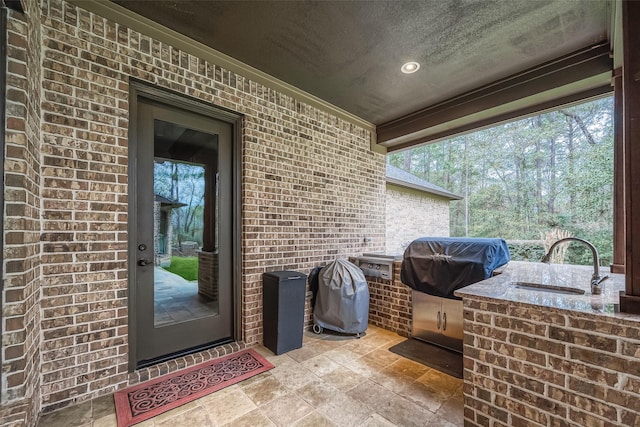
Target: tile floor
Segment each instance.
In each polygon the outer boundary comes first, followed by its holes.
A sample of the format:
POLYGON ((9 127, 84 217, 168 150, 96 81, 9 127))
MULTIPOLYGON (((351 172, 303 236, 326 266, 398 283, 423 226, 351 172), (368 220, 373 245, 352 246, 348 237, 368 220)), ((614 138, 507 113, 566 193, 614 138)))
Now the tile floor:
MULTIPOLYGON (((161 427, 239 426, 255 427, 266 426, 424 426, 451 427, 463 425, 462 380, 450 376, 389 352, 388 348, 405 339, 384 329, 370 326, 365 337, 359 339, 331 334, 316 335, 305 331, 303 348, 276 356, 263 346, 256 349, 275 365, 274 369, 138 424, 142 427, 156 426, 161 427)), ((38 427, 117 427, 112 396, 104 396, 42 417, 38 427)))
POLYGON ((177 275, 167 271, 159 267, 154 267, 154 324, 156 327, 174 323, 178 323, 187 320, 191 320, 216 314, 218 311, 218 301, 206 297, 198 293, 198 285, 197 281, 190 282, 177 275))

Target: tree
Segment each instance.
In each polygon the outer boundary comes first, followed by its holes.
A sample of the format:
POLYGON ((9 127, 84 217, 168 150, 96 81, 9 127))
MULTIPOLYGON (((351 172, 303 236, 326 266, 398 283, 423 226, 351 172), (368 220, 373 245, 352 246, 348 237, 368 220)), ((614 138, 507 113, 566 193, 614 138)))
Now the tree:
MULTIPOLYGON (((390 163, 456 193, 466 196, 464 201, 451 202, 451 234, 481 237, 502 237, 508 239, 539 239, 540 234, 555 228, 562 228, 577 236, 593 241, 599 249, 603 263, 611 262, 612 254, 613 144, 613 125, 612 98, 608 97, 513 122, 390 155, 390 163)), ((567 262, 588 264, 590 255, 577 247, 567 253, 567 262)))
POLYGON ((204 177, 206 172, 204 166, 182 162, 158 161, 154 165, 154 189, 155 193, 176 202, 183 203, 184 206, 174 209, 172 217, 174 233, 178 245, 187 240, 195 241, 202 245, 202 235, 205 189, 204 177))

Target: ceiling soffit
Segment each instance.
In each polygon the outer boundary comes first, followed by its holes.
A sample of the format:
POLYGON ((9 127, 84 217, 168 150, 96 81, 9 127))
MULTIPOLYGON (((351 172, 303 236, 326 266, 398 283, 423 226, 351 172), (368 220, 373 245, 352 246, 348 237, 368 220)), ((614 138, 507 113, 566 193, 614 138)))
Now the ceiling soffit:
MULTIPOLYGON (((397 120, 475 91, 578 49, 607 41, 611 22, 612 1, 536 0, 485 0, 355 1, 305 1, 287 2, 265 1, 208 1, 182 0, 155 2, 132 0, 101 1, 97 0, 68 0, 79 6, 218 64, 223 67, 370 130, 374 141, 376 124, 384 131, 397 120), (421 61, 421 69, 408 77, 399 72, 401 63, 408 59, 421 61)), ((372 150, 381 151, 397 145, 386 138, 383 145, 372 143, 372 150)), ((520 104, 507 103, 512 109, 525 108, 520 104)))
MULTIPOLYGON (((183 51, 208 61, 260 84, 297 99, 310 105, 319 108, 356 125, 375 132, 375 125, 357 116, 303 90, 221 52, 209 46, 194 40, 186 35, 171 29, 146 17, 135 13, 111 1, 95 0, 67 0, 72 4, 146 35, 183 51)), ((148 2, 149 4, 158 2, 148 2)))

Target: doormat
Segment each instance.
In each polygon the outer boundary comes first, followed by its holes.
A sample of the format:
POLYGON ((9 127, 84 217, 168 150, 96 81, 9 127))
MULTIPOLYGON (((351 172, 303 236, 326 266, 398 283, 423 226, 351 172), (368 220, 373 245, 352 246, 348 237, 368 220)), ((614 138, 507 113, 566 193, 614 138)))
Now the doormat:
POLYGON ((463 354, 450 350, 415 339, 409 339, 389 348, 389 351, 457 378, 463 378, 463 354))
POLYGON ((114 393, 118 427, 127 427, 158 415, 162 413, 271 369, 275 367, 251 348, 224 357, 202 363, 196 366, 137 385, 114 393))

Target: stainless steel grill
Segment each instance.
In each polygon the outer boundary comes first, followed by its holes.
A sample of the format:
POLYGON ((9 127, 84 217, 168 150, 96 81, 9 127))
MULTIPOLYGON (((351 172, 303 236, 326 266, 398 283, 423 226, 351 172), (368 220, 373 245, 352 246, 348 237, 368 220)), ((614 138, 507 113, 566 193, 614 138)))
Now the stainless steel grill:
POLYGON ((393 272, 393 265, 394 261, 402 259, 402 255, 398 255, 375 253, 364 253, 362 256, 353 258, 351 261, 361 269, 366 276, 380 278, 387 280, 392 280, 393 272))

